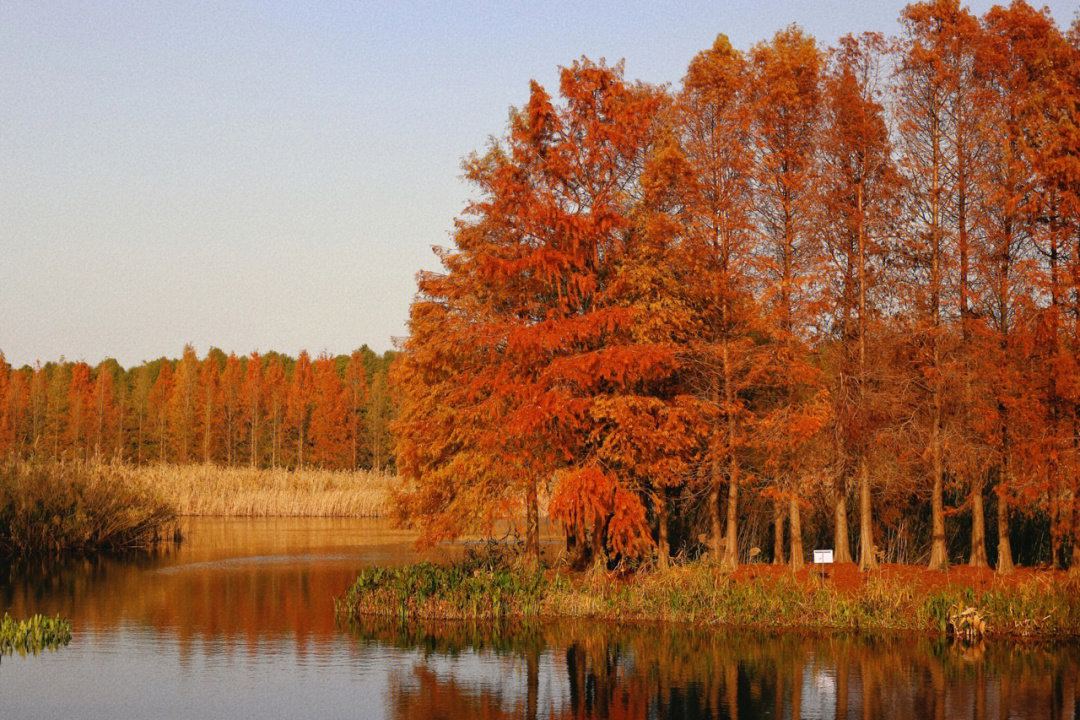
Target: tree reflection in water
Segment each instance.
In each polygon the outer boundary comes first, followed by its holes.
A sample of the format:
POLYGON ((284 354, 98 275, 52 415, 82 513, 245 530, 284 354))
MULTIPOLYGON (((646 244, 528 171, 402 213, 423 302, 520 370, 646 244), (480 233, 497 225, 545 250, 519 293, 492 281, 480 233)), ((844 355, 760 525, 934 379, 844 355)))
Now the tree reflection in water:
POLYGON ((384 620, 368 620, 352 629, 362 641, 421 651, 419 661, 398 670, 385 700, 392 717, 499 718, 763 718, 969 718, 1030 717, 1075 720, 1080 709, 1077 678, 1080 674, 1080 649, 1075 645, 1017 646, 1003 642, 967 647, 930 637, 812 637, 678 627, 626 626, 579 622, 497 627, 462 623, 406 625, 384 620))

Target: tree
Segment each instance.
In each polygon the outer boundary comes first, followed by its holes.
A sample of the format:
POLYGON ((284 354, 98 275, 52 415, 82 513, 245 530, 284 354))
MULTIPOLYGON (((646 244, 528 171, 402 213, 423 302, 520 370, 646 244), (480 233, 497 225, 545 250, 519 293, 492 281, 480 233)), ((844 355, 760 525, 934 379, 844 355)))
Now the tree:
POLYGON ((686 339, 699 395, 704 402, 699 415, 711 425, 706 449, 709 463, 708 501, 713 559, 731 570, 738 564, 737 532, 739 487, 742 461, 753 413, 746 396, 754 379, 755 329, 761 328, 756 300, 749 291, 754 244, 750 216, 752 208, 748 102, 749 79, 746 61, 721 34, 711 49, 698 54, 689 66, 682 90, 672 108, 669 140, 654 154, 646 184, 651 202, 669 216, 674 226, 654 220, 651 232, 672 233, 675 255, 669 260, 681 271, 681 293, 700 321, 686 339), (726 529, 722 529, 721 491, 727 482, 726 529))
POLYGON ((956 154, 950 155, 950 146, 959 147, 951 114, 956 110, 958 81, 955 63, 946 62, 957 45, 962 29, 972 24, 970 15, 954 0, 938 0, 906 6, 902 14, 904 33, 895 49, 896 80, 893 109, 899 123, 900 168, 903 176, 906 221, 904 254, 909 315, 913 326, 908 334, 915 346, 912 380, 922 388, 923 401, 916 411, 929 458, 932 539, 929 568, 942 570, 948 565, 943 494, 946 468, 945 448, 948 390, 952 370, 949 325, 950 309, 959 306, 950 302, 948 276, 956 262, 956 239, 947 222, 951 202, 955 201, 956 154))
POLYGON ((100 459, 108 452, 109 446, 120 441, 120 433, 119 426, 123 419, 117 406, 113 368, 117 367, 114 361, 110 362, 101 362, 96 370, 96 376, 93 392, 93 457, 100 459))
POLYGON ((363 354, 358 350, 352 353, 346 367, 344 381, 346 396, 346 424, 347 432, 346 436, 349 447, 349 469, 358 469, 360 459, 359 450, 364 431, 364 412, 369 394, 368 375, 363 354))
POLYGON ((170 456, 168 439, 169 417, 169 400, 172 396, 174 384, 174 375, 172 365, 168 360, 162 359, 157 377, 149 392, 148 401, 150 412, 151 430, 156 430, 159 462, 164 464, 170 456))
POLYGON ((203 463, 210 464, 218 455, 219 440, 222 434, 221 391, 220 375, 221 369, 215 357, 209 352, 201 364, 199 374, 197 416, 203 463))
POLYGON ((240 360, 234 353, 230 353, 226 358, 220 381, 221 405, 224 422, 225 459, 228 466, 233 466, 239 461, 239 455, 237 449, 238 437, 242 429, 242 407, 241 400, 243 371, 240 360))
POLYGON ((860 540, 859 567, 863 570, 876 569, 871 500, 870 455, 876 432, 884 421, 875 395, 881 395, 881 373, 872 366, 871 345, 880 342, 881 307, 888 302, 887 241, 899 181, 891 162, 891 146, 882 103, 879 64, 886 45, 880 35, 867 34, 859 37, 844 36, 832 54, 824 86, 824 120, 821 137, 821 166, 820 177, 823 238, 827 261, 824 289, 831 336, 827 341, 834 346, 836 355, 832 371, 833 421, 842 460, 835 510, 835 562, 850 562, 846 501, 849 473, 858 484, 860 540))
POLYGON ((265 377, 265 389, 267 409, 267 420, 269 425, 270 439, 271 467, 276 469, 279 459, 280 442, 283 422, 285 417, 288 386, 282 362, 279 356, 274 353, 269 360, 265 377))
MULTIPOLYGON (((810 474, 802 461, 808 443, 820 431, 828 411, 827 396, 820 373, 810 360, 809 343, 819 309, 822 256, 813 229, 816 216, 816 145, 821 109, 820 77, 824 60, 813 39, 792 27, 777 33, 771 42, 753 47, 750 60, 754 93, 751 99, 754 191, 756 202, 754 218, 760 245, 755 260, 761 282, 760 289, 771 335, 768 362, 775 371, 770 381, 772 398, 759 426, 757 442, 767 449, 766 471, 772 474, 776 499, 788 500, 792 569, 803 566, 800 508, 804 485, 810 474)), ((776 531, 782 533, 782 521, 777 513, 776 531)))
POLYGON ((333 357, 323 353, 312 364, 313 393, 310 426, 310 435, 313 452, 312 459, 315 464, 322 467, 340 467, 347 452, 346 444, 347 436, 347 417, 346 394, 333 357))
POLYGON ((169 399, 169 424, 176 460, 181 463, 189 462, 194 457, 196 433, 196 414, 199 397, 199 363, 192 345, 185 345, 180 361, 176 365, 171 393, 169 399))
POLYGON ((259 442, 262 418, 265 412, 265 394, 262 359, 257 352, 253 352, 248 359, 246 371, 240 400, 248 430, 250 466, 258 467, 260 461, 259 448, 259 442))
POLYGON ((312 367, 308 353, 305 349, 300 354, 293 370, 287 401, 286 420, 290 432, 294 435, 296 444, 295 466, 298 470, 303 467, 305 446, 310 444, 309 432, 312 412, 314 407, 314 383, 312 367))

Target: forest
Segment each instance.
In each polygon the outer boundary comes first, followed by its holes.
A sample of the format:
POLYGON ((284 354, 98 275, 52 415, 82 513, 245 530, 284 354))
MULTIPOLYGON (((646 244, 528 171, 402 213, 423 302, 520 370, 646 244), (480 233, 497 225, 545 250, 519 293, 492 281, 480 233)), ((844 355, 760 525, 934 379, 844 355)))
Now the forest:
POLYGON ((390 373, 397 395, 397 468, 408 488, 398 499, 398 513, 433 543, 510 522, 533 560, 540 559, 540 514, 556 520, 579 564, 652 561, 665 568, 673 555, 707 558, 723 567, 770 560, 800 568, 813 547, 833 547, 836 559, 871 571, 881 562, 919 562, 937 570, 959 561, 1009 572, 1017 563, 1080 567, 1080 25, 1060 29, 1050 14, 1019 1, 976 15, 955 0, 908 4, 895 38, 872 32, 845 36, 828 49, 794 25, 742 51, 722 36, 692 59, 678 87, 631 82, 620 65, 582 58, 562 68, 556 97, 534 82, 503 133, 464 162, 473 195, 456 223, 451 246, 436 248, 443 269, 420 274, 406 339, 390 373))
POLYGON ((390 424, 392 410, 386 377, 394 352, 378 355, 365 346, 348 356, 321 355, 313 360, 305 350, 296 359, 275 352, 242 356, 212 348, 201 361, 191 346, 185 346, 180 360, 159 359, 124 370, 115 360, 107 360, 92 368, 86 362, 53 362, 11 369, 0 352, 0 457, 18 460, 98 460, 131 463, 194 463, 261 468, 386 469, 393 466, 390 424))

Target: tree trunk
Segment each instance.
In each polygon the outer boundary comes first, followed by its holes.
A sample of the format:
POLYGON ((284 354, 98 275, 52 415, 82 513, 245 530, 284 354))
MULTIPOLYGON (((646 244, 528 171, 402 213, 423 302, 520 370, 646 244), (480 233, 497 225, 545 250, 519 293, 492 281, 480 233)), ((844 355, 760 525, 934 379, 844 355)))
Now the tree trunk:
POLYGON ((738 562, 737 531, 737 515, 739 467, 733 456, 730 460, 730 468, 728 482, 728 496, 726 526, 726 548, 723 561, 723 568, 733 571, 737 568, 738 562))
POLYGON ((864 572, 876 570, 878 565, 873 534, 871 496, 868 464, 864 456, 860 461, 860 548, 859 569, 864 572))
POLYGON ((668 535, 668 510, 666 498, 663 495, 663 489, 657 493, 658 538, 657 547, 657 563, 659 568, 665 570, 669 567, 670 549, 668 535))
POLYGON ((834 511, 835 520, 834 529, 834 563, 848 563, 852 562, 847 514, 846 493, 841 487, 836 501, 834 511))
POLYGON ((720 491, 718 477, 720 473, 717 466, 712 469, 713 477, 708 496, 708 503, 710 518, 710 543, 711 561, 716 564, 722 564, 724 551, 724 538, 722 530, 722 518, 720 504, 720 491))
POLYGON ((605 551, 606 539, 606 531, 607 519, 597 516, 594 523, 592 538, 592 559, 594 563, 602 564, 606 562, 606 555, 605 551))
POLYGON ((932 511, 932 543, 928 568, 934 570, 945 570, 948 566, 945 532, 943 498, 943 463, 941 443, 941 431, 939 423, 935 417, 932 440, 933 468, 933 482, 931 503, 932 511))
POLYGON ((982 484, 980 481, 972 491, 972 520, 971 549, 969 565, 973 567, 988 567, 988 562, 986 550, 985 517, 982 484))
POLYGON ((540 562, 538 496, 536 482, 529 482, 527 487, 526 502, 526 553, 528 561, 533 568, 540 568, 540 562))
POLYGON ((789 499, 790 533, 790 566, 793 571, 801 570, 804 565, 804 554, 802 537, 801 532, 801 519, 799 501, 793 493, 789 499))
POLYGON ((773 557, 772 564, 779 565, 785 564, 783 536, 784 534, 784 513, 781 501, 778 499, 774 501, 774 530, 773 557))
POLYGON ((1008 509, 1005 501, 1000 492, 997 507, 998 553, 997 573, 1010 574, 1014 569, 1009 532, 1008 509))

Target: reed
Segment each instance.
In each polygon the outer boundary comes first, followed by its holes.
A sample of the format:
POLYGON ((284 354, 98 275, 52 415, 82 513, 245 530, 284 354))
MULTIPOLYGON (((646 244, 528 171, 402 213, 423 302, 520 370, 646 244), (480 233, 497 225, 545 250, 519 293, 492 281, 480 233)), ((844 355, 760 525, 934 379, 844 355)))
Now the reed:
POLYGON ((181 465, 126 466, 121 471, 124 475, 157 487, 182 515, 256 517, 282 516, 305 517, 378 517, 386 514, 391 489, 397 481, 396 476, 384 472, 364 471, 340 471, 309 469, 294 471, 283 469, 231 468, 199 464, 181 465))
POLYGON ((115 467, 103 464, 50 462, 7 464, 0 468, 0 555, 17 560, 57 557, 70 554, 99 551, 120 551, 149 548, 168 537, 177 513, 171 503, 152 485, 118 471, 115 467))

